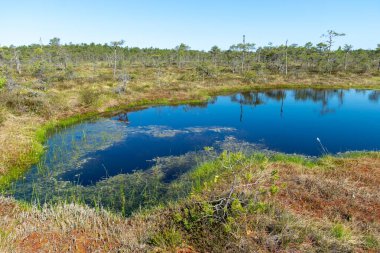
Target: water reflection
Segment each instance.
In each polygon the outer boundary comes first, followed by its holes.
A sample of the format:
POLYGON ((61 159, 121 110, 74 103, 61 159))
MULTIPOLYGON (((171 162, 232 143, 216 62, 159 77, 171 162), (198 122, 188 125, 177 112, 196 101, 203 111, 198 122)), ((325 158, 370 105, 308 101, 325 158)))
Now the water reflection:
POLYGON ((231 96, 231 100, 232 102, 236 102, 240 104, 240 112, 239 121, 242 122, 243 120, 243 105, 249 105, 255 107, 255 106, 263 104, 264 102, 263 94, 262 94, 258 92, 243 92, 245 93, 236 94, 231 96))
POLYGON ((372 91, 369 95, 369 100, 373 101, 374 102, 378 102, 380 98, 380 91, 372 91))
MULTIPOLYGON (((240 122, 243 118, 243 105, 249 105, 253 107, 260 105, 266 104, 269 100, 273 100, 281 102, 279 110, 281 118, 283 116, 284 108, 284 102, 289 95, 293 97, 295 101, 302 101, 306 102, 311 101, 317 103, 321 102, 320 114, 334 113, 337 109, 329 107, 329 100, 338 99, 338 105, 342 106, 344 102, 345 90, 334 90, 312 89, 298 89, 290 92, 286 90, 277 90, 259 91, 247 92, 236 94, 230 96, 232 102, 236 102, 240 104, 240 122)), ((380 97, 380 93, 377 91, 372 91, 369 95, 369 100, 378 101, 380 97)), ((368 92, 361 90, 355 92, 365 94, 368 92)))
POLYGON ((24 179, 17 182, 11 192, 16 198, 28 200, 42 198, 49 201, 59 200, 64 197, 79 198, 90 205, 94 202, 105 206, 114 205, 116 209, 128 208, 128 213, 149 200, 137 195, 151 187, 159 190, 145 194, 157 200, 169 194, 165 186, 202 162, 214 156, 204 152, 204 146, 212 146, 215 153, 225 150, 252 152, 259 150, 267 150, 316 156, 321 155, 320 142, 329 152, 336 153, 351 150, 378 150, 380 146, 380 107, 378 103, 380 96, 380 91, 350 90, 321 90, 307 89, 287 90, 276 89, 239 93, 228 96, 213 97, 209 102, 193 105, 165 106, 148 108, 140 111, 125 112, 112 117, 85 122, 62 130, 52 136, 46 144, 47 150, 40 162, 30 170, 24 179), (130 203, 125 202, 125 196, 131 196, 130 203))
POLYGON ((126 124, 129 124, 128 113, 122 113, 118 115, 117 114, 116 119, 120 122, 122 122, 126 124))
POLYGON ((183 107, 184 111, 187 111, 198 108, 207 108, 207 106, 211 105, 209 104, 214 104, 217 100, 217 97, 212 97, 212 98, 205 102, 200 102, 192 104, 184 105, 183 107))
POLYGON ((373 121, 378 114, 374 115, 372 111, 380 109, 364 100, 378 102, 380 95, 380 91, 303 89, 290 90, 272 89, 273 90, 256 91, 239 93, 228 96, 214 97, 207 102, 193 105, 154 107, 146 110, 121 113, 112 118, 81 124, 66 131, 63 131, 49 139, 49 148, 38 168, 42 172, 44 167, 53 168, 54 176, 59 176, 60 180, 72 181, 80 179, 79 183, 84 185, 96 183, 107 175, 111 176, 136 170, 148 168, 156 157, 179 155, 201 149, 205 146, 213 145, 215 141, 231 136, 252 142, 261 142, 278 151, 311 155, 319 155, 320 151, 316 146, 316 137, 321 138, 334 153, 347 150, 369 148, 377 148, 379 144, 374 142, 376 138, 363 141, 363 137, 357 136, 353 137, 348 131, 356 132, 358 125, 351 123, 358 116, 362 120, 357 122, 368 127, 368 131, 363 134, 365 138, 375 131, 377 124, 373 121), (330 115, 325 119, 317 116, 330 115))

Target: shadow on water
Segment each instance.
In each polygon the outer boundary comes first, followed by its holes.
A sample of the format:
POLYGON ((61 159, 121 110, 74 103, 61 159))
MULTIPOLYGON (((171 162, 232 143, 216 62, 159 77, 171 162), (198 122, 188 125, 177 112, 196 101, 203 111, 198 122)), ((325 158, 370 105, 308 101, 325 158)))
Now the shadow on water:
POLYGON ((221 150, 242 151, 248 153, 260 150, 269 150, 313 156, 321 155, 323 151, 317 141, 317 137, 332 154, 352 150, 377 150, 380 146, 380 122, 379 91, 296 89, 298 90, 269 90, 239 93, 228 96, 215 97, 206 103, 198 105, 165 106, 148 108, 140 111, 121 113, 113 117, 84 122, 62 130, 50 137, 46 144, 47 150, 41 161, 30 169, 25 178, 15 183, 9 193, 17 198, 39 203, 63 201, 73 201, 86 203, 93 206, 104 206, 127 215, 139 208, 183 196, 189 192, 189 188, 175 194, 168 189, 190 170, 208 160, 213 159, 221 150), (212 147, 213 152, 206 152, 203 147, 212 147))

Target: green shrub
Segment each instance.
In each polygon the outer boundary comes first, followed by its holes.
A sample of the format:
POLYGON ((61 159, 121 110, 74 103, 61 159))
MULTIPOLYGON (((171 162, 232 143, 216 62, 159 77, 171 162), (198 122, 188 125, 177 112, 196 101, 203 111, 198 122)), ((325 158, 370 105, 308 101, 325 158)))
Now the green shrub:
POLYGON ((70 80, 74 78, 75 76, 74 67, 72 65, 68 65, 65 70, 65 71, 64 75, 65 79, 70 80))
POLYGON ((97 91, 90 89, 85 89, 80 92, 80 100, 84 105, 88 106, 96 104, 99 100, 100 93, 97 91))
POLYGON ((244 73, 243 77, 243 81, 247 83, 253 83, 257 81, 257 76, 256 72, 252 71, 248 71, 244 73))
POLYGON ((196 72, 199 77, 204 78, 216 78, 218 74, 218 71, 216 67, 212 65, 202 64, 201 64, 196 67, 196 72))
POLYGON ((41 115, 48 116, 51 112, 51 108, 50 104, 46 98, 46 97, 36 92, 32 92, 18 91, 16 92, 4 92, 0 93, 0 106, 7 108, 11 112, 18 114, 21 114, 29 112, 34 113, 41 115))
POLYGON ((55 71, 52 65, 44 61, 38 61, 34 63, 29 67, 29 70, 32 74, 32 76, 44 81, 48 80, 47 79, 48 73, 52 73, 55 71))

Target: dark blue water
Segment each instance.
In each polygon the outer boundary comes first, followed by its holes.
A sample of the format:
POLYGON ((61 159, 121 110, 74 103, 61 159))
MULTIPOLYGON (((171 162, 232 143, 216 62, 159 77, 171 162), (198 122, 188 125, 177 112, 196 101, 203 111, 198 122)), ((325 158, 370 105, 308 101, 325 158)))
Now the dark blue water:
POLYGON ((104 118, 79 124, 61 131, 50 138, 47 143, 47 152, 39 165, 34 167, 25 178, 26 181, 39 181, 38 173, 46 171, 50 178, 63 182, 75 182, 80 185, 92 185, 100 180, 120 174, 149 168, 155 164, 153 158, 182 155, 189 152, 201 150, 206 146, 213 146, 217 143, 223 143, 227 138, 257 144, 266 149, 287 153, 294 153, 315 156, 320 156, 324 152, 317 138, 319 138, 327 152, 334 153, 356 150, 378 150, 380 146, 380 91, 334 90, 323 90, 301 89, 299 90, 271 90, 259 92, 252 92, 216 97, 203 106, 167 106, 155 107, 133 112, 121 114, 111 118, 104 118))

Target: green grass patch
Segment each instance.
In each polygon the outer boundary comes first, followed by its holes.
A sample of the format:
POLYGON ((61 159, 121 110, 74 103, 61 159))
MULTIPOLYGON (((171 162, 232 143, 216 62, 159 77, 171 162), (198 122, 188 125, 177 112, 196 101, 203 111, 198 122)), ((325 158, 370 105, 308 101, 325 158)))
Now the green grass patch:
POLYGON ((174 249, 182 244, 182 237, 181 233, 173 228, 168 228, 170 229, 165 229, 155 234, 150 238, 149 243, 155 246, 166 249, 174 249))
POLYGON ((297 164, 305 166, 309 168, 316 166, 316 162, 309 158, 299 155, 290 155, 279 153, 277 153, 270 157, 270 161, 275 162, 280 162, 297 164))
POLYGON ((23 176, 30 166, 37 163, 45 151, 44 143, 45 143, 49 135, 61 128, 68 127, 79 122, 96 116, 96 113, 85 113, 87 114, 76 115, 65 119, 59 120, 51 121, 45 124, 37 129, 33 138, 32 145, 29 151, 21 155, 17 161, 17 163, 10 168, 7 173, 0 177, 0 192, 4 192, 10 185, 14 181, 18 179, 23 176))
POLYGON ((380 250, 380 243, 376 237, 372 235, 369 235, 365 236, 364 240, 365 246, 369 249, 376 250, 380 250))
POLYGON ((2 89, 5 85, 7 81, 5 77, 1 76, 0 77, 0 89, 2 89))
POLYGON ((348 239, 349 238, 351 234, 349 229, 342 224, 338 223, 334 225, 331 230, 331 234, 336 238, 340 240, 348 239))
POLYGON ((358 151, 356 152, 350 152, 344 153, 338 156, 339 157, 345 158, 349 158, 356 159, 365 157, 376 158, 380 158, 380 152, 372 151, 358 151))

